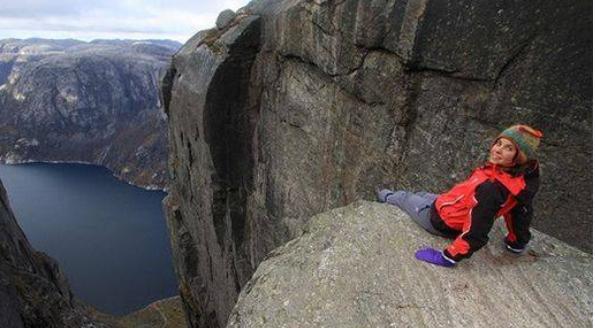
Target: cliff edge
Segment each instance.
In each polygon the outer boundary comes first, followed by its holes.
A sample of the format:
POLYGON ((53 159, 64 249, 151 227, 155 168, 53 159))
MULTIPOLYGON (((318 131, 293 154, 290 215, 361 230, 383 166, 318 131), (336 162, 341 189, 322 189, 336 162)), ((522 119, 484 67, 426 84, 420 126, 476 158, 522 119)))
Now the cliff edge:
POLYGON ((364 199, 372 199, 375 187, 440 193, 462 179, 485 160, 491 142, 503 128, 521 122, 545 131, 540 150, 542 187, 536 197, 534 227, 587 252, 592 252, 592 31, 592 1, 431 0, 363 1, 256 0, 233 15, 228 11, 221 15, 215 28, 197 33, 176 53, 162 83, 162 97, 169 128, 169 194, 165 204, 174 261, 182 299, 190 327, 224 327, 238 295, 268 252, 299 235, 306 221, 314 215, 364 199))
POLYGON ((505 229, 501 219, 492 232, 488 245, 453 269, 439 267, 415 260, 413 255, 417 249, 427 245, 442 249, 449 240, 431 235, 415 224, 404 212, 390 205, 360 201, 313 217, 303 235, 274 250, 259 266, 253 277, 242 290, 227 327, 468 327, 592 327, 592 256, 535 230, 527 255, 518 256, 505 251, 502 244, 505 229))

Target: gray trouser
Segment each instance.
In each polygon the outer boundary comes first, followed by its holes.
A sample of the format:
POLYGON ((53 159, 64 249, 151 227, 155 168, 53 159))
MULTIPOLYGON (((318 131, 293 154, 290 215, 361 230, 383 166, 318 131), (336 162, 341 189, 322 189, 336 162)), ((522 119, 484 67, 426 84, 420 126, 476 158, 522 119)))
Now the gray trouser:
POLYGON ((430 210, 433 203, 438 196, 435 194, 424 192, 419 192, 415 193, 399 190, 390 195, 386 199, 387 203, 397 206, 408 214, 413 220, 427 231, 438 236, 443 236, 443 234, 436 230, 432 225, 430 220, 431 212, 430 210))

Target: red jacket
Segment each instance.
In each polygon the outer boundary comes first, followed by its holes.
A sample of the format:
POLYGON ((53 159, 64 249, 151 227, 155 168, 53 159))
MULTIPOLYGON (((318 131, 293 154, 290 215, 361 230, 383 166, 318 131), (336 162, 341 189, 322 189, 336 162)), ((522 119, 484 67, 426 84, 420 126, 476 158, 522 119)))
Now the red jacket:
POLYGON ((539 172, 537 164, 520 174, 511 175, 492 163, 474 170, 468 178, 437 198, 433 207, 432 223, 436 229, 448 235, 453 236, 457 235, 453 243, 444 250, 444 255, 450 259, 458 261, 469 256, 487 243, 489 233, 496 218, 502 216, 506 219, 508 231, 507 242, 521 249, 530 239, 529 227, 532 215, 532 199, 538 188, 538 178, 539 172))

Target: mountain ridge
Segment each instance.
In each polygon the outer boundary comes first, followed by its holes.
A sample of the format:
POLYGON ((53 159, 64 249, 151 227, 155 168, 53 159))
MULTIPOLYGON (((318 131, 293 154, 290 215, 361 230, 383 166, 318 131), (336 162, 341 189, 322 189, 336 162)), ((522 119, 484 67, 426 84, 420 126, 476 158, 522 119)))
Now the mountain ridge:
POLYGON ((84 162, 105 166, 122 180, 151 189, 166 189, 166 132, 165 119, 158 93, 158 82, 178 44, 174 41, 120 40, 97 40, 90 42, 74 40, 51 40, 43 39, 23 40, 0 40, 0 160, 6 163, 15 163, 35 161, 52 162, 84 162))

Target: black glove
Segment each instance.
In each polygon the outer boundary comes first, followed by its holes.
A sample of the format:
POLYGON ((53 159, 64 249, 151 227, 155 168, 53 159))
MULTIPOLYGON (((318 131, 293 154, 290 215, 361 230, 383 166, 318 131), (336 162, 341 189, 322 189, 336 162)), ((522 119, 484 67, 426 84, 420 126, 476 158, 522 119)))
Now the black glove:
POLYGON ((527 245, 522 245, 516 242, 512 242, 510 241, 506 238, 504 238, 504 242, 506 250, 513 253, 517 254, 521 254, 522 253, 525 251, 527 245))

